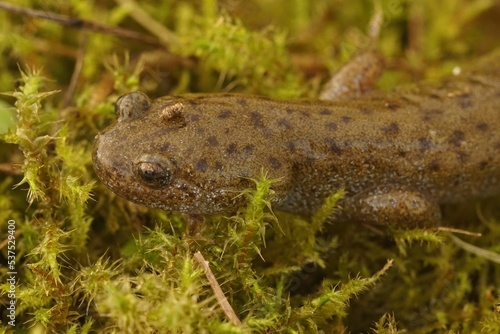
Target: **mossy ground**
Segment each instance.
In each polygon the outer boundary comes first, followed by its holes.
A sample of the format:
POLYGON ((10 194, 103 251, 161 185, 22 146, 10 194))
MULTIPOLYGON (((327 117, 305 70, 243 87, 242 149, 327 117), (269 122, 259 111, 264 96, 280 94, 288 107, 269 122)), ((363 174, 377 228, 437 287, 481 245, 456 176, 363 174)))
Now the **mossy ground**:
MULTIPOLYGON (((445 208, 446 226, 482 233, 481 237, 459 236, 484 251, 480 257, 447 233, 428 230, 403 230, 324 221, 340 194, 335 194, 315 216, 308 219, 282 213, 271 214, 267 208, 272 184, 263 177, 247 195, 249 206, 234 217, 208 216, 203 224, 188 225, 182 216, 140 207, 115 196, 94 177, 91 161, 93 136, 114 120, 113 103, 118 96, 141 87, 152 97, 174 93, 235 91, 281 98, 314 98, 328 75, 368 42, 366 28, 374 9, 371 1, 333 0, 174 1, 95 1, 17 0, 16 5, 122 27, 158 37, 163 46, 63 26, 54 22, 0 11, 0 91, 10 93, 0 98, 0 130, 4 139, 0 146, 0 253, 0 333, 83 333, 94 332, 117 333, 331 333, 354 332, 393 333, 500 333, 500 266, 494 253, 500 253, 500 219, 498 200, 469 203, 458 208, 445 208), (242 324, 236 325, 227 320, 193 254, 202 252, 242 324), (16 236, 16 327, 8 325, 8 235, 16 236), (71 76, 81 63, 74 94, 70 94, 71 76), (9 234, 7 221, 15 220, 15 233, 9 234)), ((500 46, 498 35, 500 7, 495 0, 459 0, 433 1, 381 0, 384 22, 378 43, 390 66, 378 85, 383 88, 420 78, 439 78, 457 64, 467 63, 500 46)))

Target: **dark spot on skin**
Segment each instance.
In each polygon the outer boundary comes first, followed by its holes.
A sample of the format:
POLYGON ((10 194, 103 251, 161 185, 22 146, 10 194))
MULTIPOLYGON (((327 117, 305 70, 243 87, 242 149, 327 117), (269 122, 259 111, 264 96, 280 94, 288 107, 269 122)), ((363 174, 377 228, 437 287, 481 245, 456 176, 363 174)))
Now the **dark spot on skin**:
POLYGON ((280 118, 278 121, 278 125, 279 125, 287 129, 291 129, 292 127, 289 121, 290 120, 288 120, 284 118, 280 118))
POLYGON ((237 152, 237 147, 236 143, 231 143, 230 145, 229 143, 228 149, 227 147, 226 153, 230 155, 238 153, 237 152))
POLYGON ((489 128, 488 124, 484 123, 485 122, 481 122, 476 125, 476 127, 477 129, 483 132, 487 131, 489 128))
POLYGON ((199 121, 200 117, 200 115, 196 114, 191 114, 190 116, 190 120, 193 122, 199 121))
POLYGON ((400 130, 399 128, 399 124, 397 122, 393 122, 388 125, 381 128, 382 131, 388 136, 394 136, 398 134, 400 130))
POLYGON ((341 119, 343 123, 347 123, 346 124, 352 121, 352 117, 347 116, 343 116, 341 119))
POLYGON ((438 160, 434 160, 430 163, 429 168, 429 170, 433 172, 435 172, 439 171, 441 167, 439 162, 438 160))
POLYGON ((484 160, 480 162, 478 166, 480 170, 484 170, 488 165, 488 161, 484 161, 484 160))
POLYGON ((262 130, 264 135, 268 138, 271 138, 273 135, 273 130, 272 130, 269 128, 265 128, 262 130))
POLYGON ((469 108, 473 106, 473 102, 470 94, 464 94, 460 96, 459 97, 459 104, 460 108, 464 109, 469 108))
POLYGON ((220 119, 226 119, 232 116, 232 114, 231 110, 226 109, 219 113, 219 115, 217 117, 220 119))
MULTIPOLYGON (((151 136, 153 137, 157 137, 168 136, 168 134, 174 131, 178 130, 178 128, 176 127, 161 127, 161 128, 153 132, 152 132, 151 136)), ((132 129, 131 132, 132 133, 133 133, 132 129)))
POLYGON ((370 109, 365 108, 361 109, 361 112, 366 115, 370 115, 374 113, 375 112, 371 109, 370 109))
POLYGON ((296 151, 296 148, 294 142, 288 142, 288 148, 291 153, 292 151, 292 153, 296 151))
POLYGON ((451 145, 453 145, 457 147, 461 147, 460 146, 463 141, 465 137, 465 133, 464 132, 456 129, 450 137, 448 141, 451 145))
POLYGON ((406 157, 407 152, 402 150, 400 150, 397 152, 397 156, 402 158, 406 157))
POLYGON ((430 115, 437 116, 443 114, 443 110, 437 109, 429 109, 431 110, 426 110, 426 113, 430 115))
POLYGON ((282 165, 280 161, 277 159, 273 157, 270 157, 268 160, 270 164, 273 169, 277 169, 281 168, 282 165))
POLYGON ((310 117, 310 113, 304 110, 301 110, 299 111, 300 113, 303 117, 308 118, 310 117))
POLYGON ((207 138, 207 140, 211 146, 216 146, 218 145, 218 141, 216 137, 215 136, 211 136, 207 138))
POLYGON ((243 151, 247 154, 252 154, 254 149, 253 146, 254 145, 249 145, 251 144, 247 145, 243 148, 243 151))
POLYGON ((260 113, 256 112, 251 112, 250 115, 250 119, 254 127, 263 128, 265 127, 263 122, 262 120, 262 116, 260 113))
POLYGON ((289 114, 293 113, 293 110, 291 108, 287 107, 285 110, 287 114, 289 114))
POLYGON ((338 125, 336 123, 332 122, 329 122, 325 124, 325 127, 330 130, 333 131, 337 130, 338 129, 338 125))
POLYGON ((215 169, 219 171, 221 171, 223 168, 223 166, 221 162, 220 161, 216 161, 215 164, 215 169))
POLYGON ((431 147, 431 142, 428 138, 422 137, 418 139, 420 146, 423 151, 426 151, 430 149, 431 147))
POLYGON ((198 127, 197 126, 196 131, 198 134, 202 134, 205 133, 206 129, 203 127, 198 127))
POLYGON ((332 113, 333 112, 329 109, 325 109, 327 108, 323 109, 320 111, 321 116, 322 115, 331 115, 332 113))
POLYGON ((237 98, 237 103, 241 106, 246 106, 248 105, 247 100, 243 98, 239 98, 238 100, 237 98))
POLYGON ((341 149, 338 145, 334 140, 330 138, 326 138, 325 141, 326 144, 330 150, 332 152, 337 155, 341 155, 342 154, 342 150, 341 149))
POLYGON ((423 114, 422 120, 428 122, 426 121, 430 121, 433 117, 441 115, 443 112, 442 110, 436 109, 431 109, 429 110, 425 110, 422 112, 423 114))
POLYGON ((144 110, 149 109, 150 105, 150 102, 147 100, 146 100, 142 102, 142 109, 144 110))
POLYGON ((349 148, 352 147, 352 141, 350 140, 345 140, 343 143, 343 147, 345 148, 349 148))
POLYGON ((461 163, 466 163, 468 160, 469 155, 464 152, 460 151, 459 151, 457 152, 457 156, 461 163))
POLYGON ((200 159, 196 165, 196 170, 199 171, 203 171, 203 172, 208 170, 208 165, 206 160, 205 159, 200 159))
POLYGON ((161 151, 165 151, 168 150, 169 146, 170 148, 170 143, 163 143, 161 147, 160 148, 161 151))

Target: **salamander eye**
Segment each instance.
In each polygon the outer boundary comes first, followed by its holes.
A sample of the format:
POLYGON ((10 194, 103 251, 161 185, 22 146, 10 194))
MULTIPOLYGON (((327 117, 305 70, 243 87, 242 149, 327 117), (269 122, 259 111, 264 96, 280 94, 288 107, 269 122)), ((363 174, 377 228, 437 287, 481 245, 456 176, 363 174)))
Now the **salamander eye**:
POLYGON ((150 109, 151 102, 148 96, 142 92, 136 91, 122 96, 115 102, 115 113, 118 118, 118 122, 129 120, 141 117, 150 109))
POLYGON ((162 157, 153 155, 144 155, 139 158, 135 164, 135 170, 137 175, 142 182, 146 185, 153 188, 159 188, 163 186, 167 185, 171 182, 174 169, 173 164, 168 160, 162 157))

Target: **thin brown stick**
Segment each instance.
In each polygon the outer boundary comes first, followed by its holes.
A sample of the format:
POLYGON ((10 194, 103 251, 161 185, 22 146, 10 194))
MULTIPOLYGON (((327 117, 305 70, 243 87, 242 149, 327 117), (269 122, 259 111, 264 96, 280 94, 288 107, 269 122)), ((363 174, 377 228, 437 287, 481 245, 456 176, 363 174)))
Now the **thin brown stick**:
POLYGON ((86 20, 74 18, 49 12, 31 9, 13 5, 9 3, 0 2, 0 9, 13 13, 23 15, 50 20, 61 24, 79 29, 85 29, 90 31, 113 35, 124 38, 133 39, 149 44, 160 46, 161 44, 156 38, 134 31, 122 28, 109 26, 86 20))
POLYGON ((84 32, 82 38, 77 56, 76 61, 70 83, 64 97, 63 108, 68 107, 71 103, 78 81, 80 77, 84 59, 85 54, 87 48, 88 36, 87 32, 84 32))
POLYGON ((19 168, 15 168, 14 164, 10 162, 6 162, 8 163, 0 163, 0 173, 3 173, 9 175, 21 175, 23 174, 21 170, 19 168))
POLYGON ((475 254, 475 255, 496 263, 500 264, 500 254, 475 246, 466 242, 451 234, 449 236, 456 245, 461 248, 470 253, 475 254))
POLYGON ((196 252, 194 255, 195 260, 199 263, 203 270, 215 295, 216 299, 229 321, 230 321, 235 325, 242 325, 240 320, 229 303, 216 279, 211 270, 208 263, 200 252, 196 252))
MULTIPOLYGON (((7 245, 9 240, 8 237, 6 238, 2 241, 0 243, 0 249, 2 249, 7 245)), ((16 231, 14 234, 14 235, 17 239, 21 233, 20 231, 16 231)))
POLYGON ((444 227, 438 226, 440 227, 435 227, 430 229, 433 230, 440 232, 447 232, 461 234, 470 236, 479 237, 481 236, 481 233, 473 232, 461 229, 459 229, 448 227, 444 227))
POLYGON ((174 33, 158 22, 145 11, 139 4, 132 0, 114 0, 118 3, 129 10, 128 15, 132 18, 143 27, 159 39, 164 45, 168 45, 173 44, 177 42, 177 37, 174 33))

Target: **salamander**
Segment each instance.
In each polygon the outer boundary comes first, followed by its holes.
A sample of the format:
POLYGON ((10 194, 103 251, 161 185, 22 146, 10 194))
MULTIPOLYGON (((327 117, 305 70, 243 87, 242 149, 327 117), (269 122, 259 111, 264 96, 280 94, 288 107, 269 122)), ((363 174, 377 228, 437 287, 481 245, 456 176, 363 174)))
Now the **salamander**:
POLYGON ((500 193, 500 53, 496 52, 467 73, 449 77, 438 83, 424 83, 396 88, 390 91, 373 90, 355 98, 332 101, 288 101, 236 94, 165 96, 152 100, 142 92, 136 91, 120 97, 114 106, 118 121, 96 136, 93 157, 94 168, 99 178, 115 193, 129 200, 146 206, 195 215, 236 211, 246 203, 241 192, 254 186, 253 180, 265 170, 269 179, 278 179, 273 185, 272 208, 307 215, 313 213, 329 194, 343 187, 347 194, 340 204, 339 219, 379 224, 391 223, 418 226, 437 223, 441 220, 440 205, 500 193))

